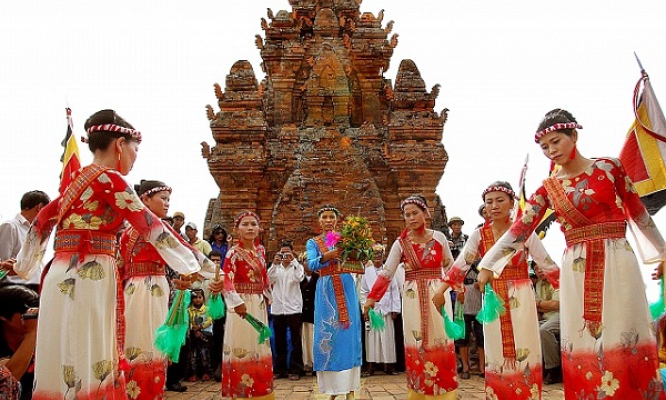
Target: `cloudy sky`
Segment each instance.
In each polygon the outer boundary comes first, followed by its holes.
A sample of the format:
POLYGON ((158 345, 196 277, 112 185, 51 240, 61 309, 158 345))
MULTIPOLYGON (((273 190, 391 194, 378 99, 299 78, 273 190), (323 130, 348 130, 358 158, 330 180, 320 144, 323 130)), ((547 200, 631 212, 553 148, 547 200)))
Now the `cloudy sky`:
MULTIPOLYGON (((171 211, 183 211, 189 219, 201 225, 209 199, 217 195, 217 188, 200 153, 202 140, 213 143, 204 106, 216 103, 212 83, 222 83, 236 59, 250 60, 260 81, 259 51, 254 44, 254 34, 263 34, 259 19, 266 16, 266 8, 290 9, 288 0, 253 1, 196 0, 187 2, 70 0, 58 2, 3 2, 0 6, 0 95, 2 130, 0 141, 4 171, 1 175, 0 212, 5 219, 16 214, 21 193, 39 188, 56 197, 58 184, 60 144, 66 129, 65 106, 72 107, 76 134, 81 135, 84 120, 98 109, 113 108, 145 134, 138 161, 127 180, 162 179, 174 187, 171 211)), ((447 207, 448 216, 457 215, 468 221, 467 229, 476 224, 481 190, 498 178, 516 184, 524 158, 529 152, 528 192, 532 192, 547 173, 548 163, 533 140, 533 133, 544 112, 557 107, 569 109, 583 126, 578 147, 585 156, 617 156, 633 119, 632 102, 633 88, 641 74, 633 55, 635 50, 651 77, 658 98, 666 99, 666 4, 663 0, 627 2, 605 1, 532 1, 364 0, 360 11, 376 13, 385 8, 384 23, 395 20, 393 32, 399 33, 399 43, 385 76, 393 81, 401 59, 414 59, 428 87, 442 85, 436 109, 450 108, 443 141, 450 159, 437 191, 447 207)), ((545 242, 557 260, 564 246, 561 233, 550 233, 545 242)), ((664 210, 655 218, 661 229, 666 229, 664 210)), ((81 148, 84 165, 92 159, 86 148, 81 148)))

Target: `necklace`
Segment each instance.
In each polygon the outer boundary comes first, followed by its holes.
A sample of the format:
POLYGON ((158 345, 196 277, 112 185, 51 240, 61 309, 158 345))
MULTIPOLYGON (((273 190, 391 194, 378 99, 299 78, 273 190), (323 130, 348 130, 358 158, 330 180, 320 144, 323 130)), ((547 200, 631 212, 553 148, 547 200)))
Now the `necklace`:
POLYGON ((496 230, 493 226, 492 229, 492 230, 496 239, 497 239, 501 238, 504 234, 508 230, 510 226, 505 228, 501 231, 496 230))

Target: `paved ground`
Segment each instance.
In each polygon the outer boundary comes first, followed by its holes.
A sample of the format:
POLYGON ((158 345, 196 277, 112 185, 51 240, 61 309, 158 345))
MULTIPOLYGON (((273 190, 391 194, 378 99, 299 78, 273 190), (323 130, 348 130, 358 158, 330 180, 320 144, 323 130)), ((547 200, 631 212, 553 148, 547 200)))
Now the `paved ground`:
MULTIPOLYGON (((357 400, 390 400, 406 398, 405 374, 390 376, 379 373, 374 376, 361 379, 361 391, 355 395, 357 400)), ((275 380, 275 390, 277 400, 324 400, 328 397, 319 393, 317 387, 315 377, 304 377, 299 381, 293 382, 286 379, 275 380)), ((167 400, 210 400, 219 400, 223 399, 219 394, 220 384, 215 381, 207 382, 185 383, 189 388, 187 392, 181 393, 167 392, 167 400)), ((458 392, 458 399, 484 400, 484 387, 482 378, 473 375, 470 380, 462 380, 458 392)), ((560 400, 564 398, 562 384, 545 386, 542 400, 560 400)), ((338 399, 345 399, 339 395, 338 399)))

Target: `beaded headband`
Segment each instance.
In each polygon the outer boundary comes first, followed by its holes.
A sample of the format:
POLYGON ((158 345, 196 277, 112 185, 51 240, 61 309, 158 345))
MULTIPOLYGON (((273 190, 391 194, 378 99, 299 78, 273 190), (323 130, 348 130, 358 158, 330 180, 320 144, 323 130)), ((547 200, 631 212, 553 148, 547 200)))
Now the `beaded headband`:
POLYGON ((148 197, 156 193, 163 191, 167 191, 172 194, 172 188, 168 186, 160 186, 148 190, 142 194, 141 194, 140 198, 147 197, 148 197))
POLYGON ((105 124, 101 125, 95 125, 90 127, 86 130, 87 136, 85 137, 81 136, 81 141, 88 144, 90 133, 97 131, 118 132, 124 134, 130 135, 133 139, 140 143, 142 139, 142 136, 140 132, 136 130, 119 126, 115 124, 105 124))
POLYGON ((335 213, 336 217, 340 215, 341 214, 339 210, 335 207, 329 206, 325 206, 327 207, 323 207, 317 211, 317 216, 320 217, 322 213, 329 211, 331 211, 335 213))
POLYGON ((482 199, 485 200, 485 195, 490 192, 498 191, 503 192, 509 195, 512 199, 516 198, 515 192, 512 190, 508 188, 501 186, 492 186, 485 189, 482 194, 482 199))
POLYGON ((401 210, 404 211, 405 206, 409 204, 413 204, 417 206, 423 210, 428 210, 428 208, 425 203, 417 198, 411 197, 409 197, 403 201, 402 202, 400 206, 401 210))
POLYGON ((259 216, 255 213, 251 211, 242 211, 234 220, 234 227, 238 227, 242 219, 246 217, 250 216, 256 219, 259 224, 260 220, 259 216))
POLYGON ((576 122, 569 122, 565 123, 557 123, 540 131, 536 132, 534 141, 538 143, 541 138, 545 135, 552 132, 565 129, 584 129, 581 125, 576 122))

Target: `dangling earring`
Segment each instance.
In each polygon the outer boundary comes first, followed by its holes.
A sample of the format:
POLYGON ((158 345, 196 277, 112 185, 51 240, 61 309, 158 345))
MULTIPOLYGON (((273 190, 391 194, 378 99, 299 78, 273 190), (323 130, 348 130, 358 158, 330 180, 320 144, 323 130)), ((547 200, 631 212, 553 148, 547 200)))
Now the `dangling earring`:
POLYGON ((118 159, 117 166, 116 170, 121 173, 121 160, 122 152, 121 150, 118 154, 118 159))

